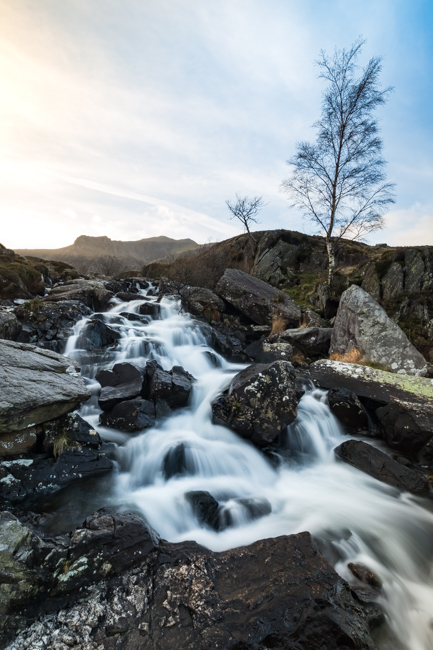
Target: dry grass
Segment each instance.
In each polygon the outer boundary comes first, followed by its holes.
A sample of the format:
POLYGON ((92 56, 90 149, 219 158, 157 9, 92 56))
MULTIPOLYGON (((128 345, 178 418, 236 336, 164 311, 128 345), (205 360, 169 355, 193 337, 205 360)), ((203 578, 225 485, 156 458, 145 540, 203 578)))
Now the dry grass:
POLYGON ((72 443, 66 434, 63 433, 55 438, 53 445, 53 453, 55 458, 58 458, 64 451, 70 447, 72 443))
POLYGON ((330 360, 339 361, 345 363, 362 364, 362 356, 359 350, 355 348, 353 348, 344 354, 334 353, 330 356, 330 360))
POLYGON ((272 321, 272 327, 271 331, 270 336, 282 334, 286 329, 287 327, 285 320, 278 314, 277 314, 273 316, 272 321))

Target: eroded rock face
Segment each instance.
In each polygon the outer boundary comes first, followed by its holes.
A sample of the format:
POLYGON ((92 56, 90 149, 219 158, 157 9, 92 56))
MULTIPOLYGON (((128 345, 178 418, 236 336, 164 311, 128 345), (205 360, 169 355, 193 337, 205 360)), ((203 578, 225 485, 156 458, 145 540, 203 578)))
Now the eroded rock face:
MULTIPOLYGON (((41 648, 57 650, 61 645, 109 650, 120 647, 124 650, 143 648, 202 650, 213 648, 256 650, 260 648, 308 648, 312 650, 336 650, 345 647, 355 650, 376 650, 368 629, 372 610, 354 600, 350 588, 314 548, 309 533, 278 537, 220 553, 214 553, 192 542, 174 544, 154 542, 145 527, 130 514, 121 515, 101 511, 90 517, 61 545, 40 539, 38 555, 31 553, 27 563, 32 567, 37 556, 40 565, 53 564, 56 568, 54 588, 40 578, 38 606, 51 596, 51 614, 41 616, 32 624, 31 615, 38 614, 34 607, 27 625, 24 618, 13 623, 21 630, 9 650, 21 650, 39 642, 41 648)), ((19 539, 28 534, 28 530, 15 520, 19 539)), ((3 629, 13 637, 13 630, 9 624, 3 629)), ((6 613, 5 620, 10 623, 13 617, 6 613)), ((35 574, 27 569, 30 582, 35 574)), ((21 544, 31 548, 29 540, 21 544)))
POLYGON ((358 349, 362 357, 368 361, 378 363, 393 372, 419 376, 427 374, 427 363, 423 356, 415 348, 404 333, 387 315, 383 308, 366 292, 356 285, 352 285, 342 295, 335 322, 331 339, 330 354, 337 353, 343 355, 353 349, 358 349))
POLYGON ((300 310, 287 294, 280 291, 263 281, 237 269, 227 269, 215 288, 216 293, 246 316, 259 325, 265 325, 271 323, 273 316, 278 315, 284 320, 287 326, 298 326, 300 317, 300 310))
POLYGON ((276 361, 270 364, 254 364, 237 374, 226 391, 212 404, 213 418, 215 423, 227 426, 259 446, 264 446, 272 443, 289 423, 294 421, 297 414, 298 399, 295 388, 295 372, 292 365, 285 361, 276 361))
POLYGON ((0 341, 0 433, 10 433, 51 420, 77 408, 80 402, 90 397, 90 392, 78 372, 79 368, 76 362, 51 351, 41 349, 36 346, 9 341, 0 341))
POLYGON ((340 445, 334 450, 337 457, 376 479, 399 489, 399 490, 412 492, 416 494, 427 494, 429 491, 429 484, 427 478, 419 472, 415 471, 396 461, 380 450, 362 441, 352 440, 348 440, 340 445))
POLYGON ((396 401, 376 410, 376 414, 379 420, 380 425, 380 429, 384 438, 390 447, 406 452, 419 452, 433 437, 433 405, 425 404, 419 404, 411 402, 396 401))
POLYGON ((404 287, 404 275, 403 266, 397 262, 393 262, 388 269, 382 279, 382 296, 384 300, 386 300, 402 292, 404 287))

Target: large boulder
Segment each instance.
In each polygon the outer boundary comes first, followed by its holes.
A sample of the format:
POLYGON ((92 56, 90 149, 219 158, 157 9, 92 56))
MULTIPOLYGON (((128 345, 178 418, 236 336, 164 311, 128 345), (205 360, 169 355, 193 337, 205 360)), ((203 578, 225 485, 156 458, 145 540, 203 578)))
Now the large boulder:
POLYGON ((230 268, 225 270, 214 291, 226 301, 258 325, 270 324, 275 317, 280 317, 287 326, 298 326, 300 318, 300 309, 287 294, 276 289, 267 283, 240 270, 230 268))
POLYGON ((11 433, 51 420, 77 408, 81 401, 86 400, 90 397, 90 392, 78 372, 79 368, 76 362, 51 351, 41 349, 33 345, 7 341, 0 341, 0 433, 11 433))
POLYGON ((359 397, 370 399, 378 403, 378 406, 397 400, 433 405, 433 384, 431 380, 426 378, 401 375, 361 365, 328 360, 319 360, 310 365, 311 378, 316 384, 325 389, 336 388, 344 388, 354 393, 359 397))
POLYGON ((396 401, 376 410, 376 415, 379 421, 381 433, 390 447, 406 452, 419 452, 433 437, 433 404, 419 404, 411 402, 396 401))
POLYGON ((156 412, 154 402, 144 399, 138 397, 130 400, 117 403, 109 412, 103 411, 100 416, 100 422, 103 426, 116 428, 126 432, 134 432, 151 427, 155 424, 156 412))
POLYGON ((356 440, 348 440, 340 445, 334 450, 337 457, 376 479, 396 488, 403 491, 408 491, 417 494, 427 494, 429 491, 429 483, 427 478, 419 472, 415 471, 391 458, 384 452, 362 441, 356 440))
POLYGON ((328 355, 333 331, 333 328, 315 327, 306 327, 304 328, 289 329, 280 334, 280 339, 288 342, 310 358, 316 358, 328 355))
POLYGON ((295 388, 295 372, 293 367, 288 361, 276 361, 269 364, 254 364, 237 374, 232 381, 228 389, 214 401, 212 408, 214 422, 229 427, 245 438, 249 439, 258 446, 265 446, 273 443, 278 436, 297 416, 297 404, 299 400, 295 388))
POLYGON ((427 363, 422 354, 418 352, 401 329, 387 315, 384 309, 365 291, 357 285, 351 285, 342 295, 334 325, 330 348, 330 355, 344 355, 352 350, 357 350, 366 362, 374 362, 393 372, 419 376, 427 375, 427 363))
POLYGON ((203 316, 209 321, 214 321, 219 322, 221 319, 221 315, 225 310, 225 305, 223 300, 212 291, 210 289, 199 287, 188 287, 181 288, 180 293, 183 305, 193 314, 197 316, 203 316))
POLYGON ((112 370, 102 370, 96 375, 96 379, 102 386, 98 401, 100 408, 104 411, 109 411, 117 404, 123 401, 136 398, 142 394, 146 379, 145 368, 140 368, 130 363, 124 362, 115 364, 112 370))
MULTIPOLYGON (((190 542, 174 544, 153 541, 143 524, 136 522, 132 514, 116 515, 102 512, 90 517, 61 547, 60 540, 27 540, 28 530, 15 520, 8 527, 15 526, 18 547, 27 552, 16 553, 15 584, 19 583, 18 570, 22 571, 29 585, 37 573, 35 566, 58 566, 54 586, 50 588, 45 581, 40 580, 39 593, 31 610, 23 608, 21 620, 13 620, 13 612, 6 614, 5 636, 16 636, 15 647, 36 648, 42 638, 46 648, 64 647, 137 649, 146 647, 161 650, 206 650, 210 648, 254 650, 269 648, 306 648, 328 650, 376 650, 369 629, 378 618, 377 608, 364 606, 353 597, 350 587, 317 551, 308 532, 258 541, 251 545, 217 553, 190 542), (48 615, 43 613, 32 623, 46 600, 50 606, 48 615), (31 550, 39 545, 38 553, 31 550), (131 568, 124 569, 127 561, 131 568)), ((20 603, 30 602, 29 588, 20 603)))
POLYGON ((117 344, 121 337, 120 331, 110 326, 100 319, 92 318, 83 328, 77 341, 77 346, 82 349, 89 350, 96 350, 103 347, 112 346, 117 344))
POLYGON ((65 282, 57 285, 52 288, 48 297, 42 299, 49 302, 66 301, 78 301, 83 303, 93 310, 98 312, 105 311, 108 309, 113 298, 114 294, 105 287, 104 283, 94 280, 75 279, 71 281, 65 282))

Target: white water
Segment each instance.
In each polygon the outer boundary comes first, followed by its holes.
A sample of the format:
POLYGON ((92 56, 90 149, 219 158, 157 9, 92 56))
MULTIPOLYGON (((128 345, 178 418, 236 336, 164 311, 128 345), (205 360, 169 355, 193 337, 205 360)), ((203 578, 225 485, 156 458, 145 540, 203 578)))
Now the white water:
POLYGON ((173 542, 192 539, 209 548, 219 551, 251 543, 259 539, 308 530, 322 542, 337 571, 352 584, 357 582, 346 566, 350 561, 366 564, 382 580, 383 588, 377 601, 386 611, 390 632, 379 641, 381 650, 431 650, 433 646, 433 516, 427 501, 400 492, 335 459, 332 449, 346 439, 326 404, 326 391, 309 389, 300 402, 296 421, 288 428, 287 445, 292 457, 276 469, 263 454, 231 431, 211 423, 211 401, 243 366, 229 363, 209 347, 204 327, 180 311, 177 304, 163 299, 161 306, 161 319, 142 323, 118 316, 122 312, 137 312, 142 300, 117 305, 103 317, 123 334, 119 346, 100 355, 80 350, 80 333, 87 320, 79 321, 65 353, 79 360, 95 395, 80 412, 100 433, 104 440, 118 442, 117 456, 119 465, 115 489, 117 503, 137 506, 161 536, 173 542), (110 368, 119 361, 132 360, 141 362, 155 358, 165 370, 180 364, 197 379, 189 407, 177 411, 153 428, 135 436, 99 426, 98 383, 93 379, 100 368, 110 368), (191 490, 206 490, 221 503, 221 519, 229 513, 233 524, 220 533, 199 525, 184 495, 191 490), (166 480, 163 473, 164 459, 168 451, 181 443, 185 445, 188 474, 166 480), (241 498, 255 499, 259 504, 266 500, 273 506, 271 514, 252 521, 240 502, 241 498))

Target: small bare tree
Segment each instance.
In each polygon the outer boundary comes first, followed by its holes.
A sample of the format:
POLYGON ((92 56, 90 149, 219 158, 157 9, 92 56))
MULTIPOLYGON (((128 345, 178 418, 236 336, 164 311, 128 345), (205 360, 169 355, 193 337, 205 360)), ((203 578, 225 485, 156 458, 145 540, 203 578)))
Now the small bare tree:
POLYGON ((250 223, 260 223, 257 218, 257 216, 260 211, 265 205, 263 201, 263 197, 255 197, 251 199, 248 197, 241 197, 237 192, 236 197, 236 202, 231 202, 227 199, 226 203, 232 215, 229 219, 237 218, 244 226, 252 242, 257 243, 250 231, 250 223))
POLYGON ((297 153, 287 162, 292 168, 292 175, 282 183, 283 189, 291 198, 294 206, 302 209, 307 217, 316 224, 325 235, 329 266, 328 282, 331 282, 335 266, 335 246, 343 237, 351 240, 362 239, 366 234, 383 227, 384 219, 383 214, 389 204, 394 202, 393 190, 396 185, 385 182, 385 162, 381 155, 383 146, 377 120, 373 118, 373 111, 385 103, 392 88, 378 89, 378 79, 382 68, 380 57, 372 57, 358 78, 356 60, 365 41, 358 39, 349 50, 335 50, 333 57, 329 57, 322 51, 317 64, 320 70, 319 77, 327 81, 328 85, 323 94, 321 118, 312 126, 317 129, 316 143, 302 142, 297 144, 297 153))

